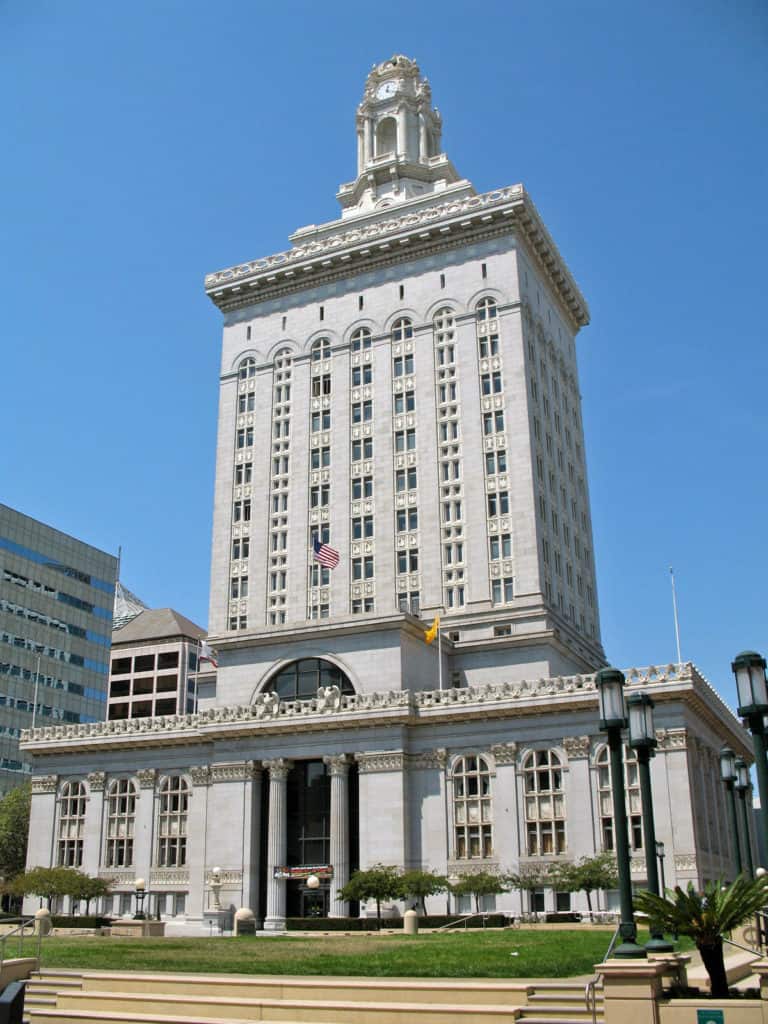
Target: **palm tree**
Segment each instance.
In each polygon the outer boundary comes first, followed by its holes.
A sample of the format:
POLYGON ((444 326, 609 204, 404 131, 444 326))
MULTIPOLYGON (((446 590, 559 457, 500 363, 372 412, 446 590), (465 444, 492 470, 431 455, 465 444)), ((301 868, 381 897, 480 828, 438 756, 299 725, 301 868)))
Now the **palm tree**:
POLYGON ((711 995, 716 998, 727 998, 729 993, 723 953, 723 936, 747 921, 768 904, 768 875, 753 880, 741 874, 729 887, 715 881, 707 883, 702 894, 696 891, 691 882, 685 892, 678 886, 664 898, 647 891, 635 894, 635 906, 664 931, 678 935, 686 935, 694 940, 710 979, 711 995))

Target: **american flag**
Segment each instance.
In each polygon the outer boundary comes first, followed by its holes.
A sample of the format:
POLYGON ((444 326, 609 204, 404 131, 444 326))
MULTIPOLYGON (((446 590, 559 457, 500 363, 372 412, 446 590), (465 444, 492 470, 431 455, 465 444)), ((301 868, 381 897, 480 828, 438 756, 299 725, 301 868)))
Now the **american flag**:
POLYGON ((331 569, 335 568, 339 562, 340 558, 339 552, 316 538, 314 540, 314 558, 319 561, 322 566, 331 569))

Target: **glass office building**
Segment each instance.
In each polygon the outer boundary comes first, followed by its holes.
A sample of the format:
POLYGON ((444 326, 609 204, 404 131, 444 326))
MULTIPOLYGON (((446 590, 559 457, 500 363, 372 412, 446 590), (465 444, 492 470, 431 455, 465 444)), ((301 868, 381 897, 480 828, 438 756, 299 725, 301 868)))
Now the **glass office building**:
POLYGON ((93 722, 106 719, 109 660, 117 563, 116 558, 0 503, 0 794, 27 778, 32 766, 18 751, 20 732, 34 725, 93 722))

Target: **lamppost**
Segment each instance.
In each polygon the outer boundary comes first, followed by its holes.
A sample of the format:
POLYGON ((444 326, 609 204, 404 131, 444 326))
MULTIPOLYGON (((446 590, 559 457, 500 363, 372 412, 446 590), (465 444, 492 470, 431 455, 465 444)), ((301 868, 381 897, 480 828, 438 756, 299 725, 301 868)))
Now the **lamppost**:
POLYGON ((738 822, 734 791, 734 786, 737 779, 735 764, 735 756, 733 750, 728 747, 723 747, 720 752, 720 769, 721 779, 726 789, 731 822, 731 829, 733 837, 737 875, 741 874, 743 870, 738 822))
POLYGON ((754 868, 751 849, 749 817, 750 813, 747 801, 747 795, 750 789, 749 770, 745 761, 737 757, 734 762, 737 777, 735 787, 741 802, 744 828, 745 856, 749 876, 754 878, 754 868))
POLYGON ((746 720, 753 737, 755 763, 760 801, 760 811, 759 818, 762 837, 762 848, 768 848, 768 763, 766 759, 766 739, 764 718, 768 710, 768 687, 766 681, 766 660, 758 652, 746 651, 737 655, 732 664, 736 682, 738 698, 738 714, 746 720))
POLYGON ((619 933, 623 941, 614 951, 615 956, 621 958, 646 958, 646 950, 636 943, 637 932, 633 910, 628 833, 625 800, 622 729, 626 726, 626 711, 623 694, 624 676, 618 669, 606 668, 596 672, 596 683, 599 695, 600 707, 599 729, 607 734, 610 758, 614 819, 614 834, 616 850, 620 901, 620 918, 619 933))
MULTIPOLYGON (((653 701, 647 694, 635 692, 629 695, 626 701, 629 723, 629 746, 636 751, 638 761, 643 825, 643 832, 648 888, 654 895, 660 895, 659 882, 656 860, 656 844, 652 794, 649 763, 657 744, 653 719, 653 701)), ((649 921, 649 926, 651 937, 644 948, 653 952, 670 952, 674 949, 673 945, 664 940, 663 934, 653 922, 649 921)))
POLYGON ((657 840, 655 844, 656 852, 656 856, 658 860, 660 879, 660 895, 664 895, 666 892, 665 877, 664 867, 665 849, 663 842, 657 840))
POLYGON ((136 896, 137 910, 134 916, 134 920, 145 920, 145 915, 143 911, 143 903, 146 896, 146 886, 144 878, 136 878, 134 884, 136 896))

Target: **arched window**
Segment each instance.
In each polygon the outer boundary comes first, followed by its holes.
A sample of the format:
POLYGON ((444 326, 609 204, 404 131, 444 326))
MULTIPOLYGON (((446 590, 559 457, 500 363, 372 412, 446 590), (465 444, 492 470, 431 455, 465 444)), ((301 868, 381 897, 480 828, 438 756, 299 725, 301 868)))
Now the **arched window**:
POLYGON ((57 864, 61 866, 79 868, 82 864, 86 806, 86 788, 84 782, 66 782, 62 787, 59 800, 59 823, 57 864))
POLYGON ((394 324, 392 330, 392 340, 396 342, 413 338, 413 328, 412 321, 408 318, 404 317, 398 319, 394 324))
MULTIPOLYGON (((623 751, 626 807, 630 847, 634 850, 643 850, 642 814, 638 764, 636 752, 625 745, 623 751)), ((608 748, 604 747, 597 756, 598 774, 598 785, 602 842, 604 851, 611 852, 615 850, 615 842, 610 757, 608 748)))
POLYGON ((487 762, 482 756, 468 756, 459 757, 455 764, 452 777, 454 814, 455 854, 457 860, 489 858, 493 853, 491 787, 490 769, 487 762))
POLYGON ((329 338, 325 337, 316 340, 311 347, 311 355, 312 361, 318 361, 330 358, 331 350, 331 343, 329 338))
POLYGON ((397 129, 396 122, 394 118, 389 117, 382 120, 378 125, 376 129, 376 155, 379 156, 396 151, 397 135, 397 129))
POLYGON ((177 774, 162 779, 159 789, 158 824, 158 843, 157 864, 161 867, 181 867, 187 863, 187 822, 189 795, 189 788, 185 779, 177 774))
POLYGON ((353 695, 355 690, 345 673, 335 665, 322 659, 309 658, 293 662, 279 670, 265 685, 262 692, 275 692, 281 701, 309 700, 315 698, 320 687, 337 686, 342 694, 353 695))
POLYGON ((104 864, 108 867, 131 867, 133 863, 133 850, 135 819, 136 785, 129 779, 117 779, 110 784, 107 795, 107 839, 104 864))
POLYGON ((477 319, 481 321, 493 319, 497 316, 497 306, 495 300, 489 297, 485 297, 476 304, 476 311, 477 319))
POLYGON ((565 798, 563 792, 561 761, 557 753, 550 750, 532 751, 524 760, 523 767, 527 845, 527 854, 533 856, 563 854, 566 849, 565 818, 565 798))
POLYGON ((238 372, 239 379, 251 378, 255 376, 256 370, 256 359, 249 357, 242 360, 239 365, 238 372))
POLYGON ((351 337, 351 346, 353 352, 358 352, 362 350, 370 349, 372 344, 372 336, 371 332, 368 328, 362 327, 355 331, 351 337))

